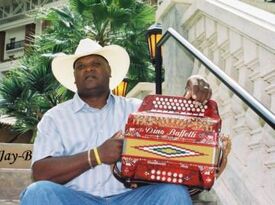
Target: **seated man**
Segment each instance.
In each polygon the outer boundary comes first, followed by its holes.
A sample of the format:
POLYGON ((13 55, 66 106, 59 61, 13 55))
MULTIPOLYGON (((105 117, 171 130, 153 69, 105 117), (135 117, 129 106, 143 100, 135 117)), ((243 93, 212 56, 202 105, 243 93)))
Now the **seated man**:
MULTIPOLYGON (((149 185, 132 190, 126 189, 120 181, 116 181, 109 166, 119 160, 122 150, 123 140, 119 137, 124 129, 129 114, 137 110, 141 102, 140 100, 115 96, 110 92, 126 75, 129 65, 129 57, 126 51, 121 47, 114 45, 103 47, 89 39, 83 39, 79 44, 74 55, 61 55, 55 58, 52 63, 53 72, 58 81, 63 85, 76 93, 72 99, 60 104, 49 110, 38 124, 38 130, 34 145, 32 168, 34 183, 27 187, 21 195, 21 205, 41 204, 46 205, 115 204, 126 205, 155 204, 162 205, 172 204, 183 205, 192 204, 187 187, 179 185, 167 184, 149 185)), ((197 76, 189 79, 186 89, 186 97, 195 99, 201 102, 207 101, 211 95, 211 90, 207 82, 197 76)))

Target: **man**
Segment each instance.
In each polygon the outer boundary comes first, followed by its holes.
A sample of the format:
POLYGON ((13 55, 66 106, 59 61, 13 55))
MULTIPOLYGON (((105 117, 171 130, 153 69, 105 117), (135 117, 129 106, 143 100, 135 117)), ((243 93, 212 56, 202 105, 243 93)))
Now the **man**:
MULTIPOLYGON (((127 52, 121 47, 114 45, 103 47, 89 39, 83 39, 79 44, 74 55, 59 55, 52 61, 52 69, 55 76, 60 83, 69 89, 76 92, 74 98, 51 109, 44 115, 38 126, 38 131, 34 146, 32 167, 34 182, 21 195, 21 205, 37 204, 50 205, 70 205, 89 204, 93 205, 114 204, 126 205, 155 204, 161 205, 172 204, 192 204, 187 188, 179 185, 166 184, 150 185, 132 190, 127 189, 118 181, 114 177, 109 166, 119 160, 122 150, 123 141, 121 136, 129 114, 137 110, 141 102, 136 99, 131 99, 115 96, 110 92, 126 75, 130 61, 127 52)), ((197 76, 188 79, 185 96, 204 103, 211 97, 211 90, 207 82, 202 78, 197 76)))

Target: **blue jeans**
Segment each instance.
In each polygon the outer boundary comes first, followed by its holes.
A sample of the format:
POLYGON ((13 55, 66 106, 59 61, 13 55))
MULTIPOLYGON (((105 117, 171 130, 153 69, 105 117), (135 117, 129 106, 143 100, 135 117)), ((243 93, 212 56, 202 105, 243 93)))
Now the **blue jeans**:
POLYGON ((191 205, 192 203, 191 199, 188 192, 187 188, 183 186, 170 184, 163 184, 149 185, 145 186, 132 190, 128 191, 124 193, 105 198, 91 195, 86 193, 80 192, 52 182, 46 181, 39 181, 34 183, 27 187, 21 195, 20 204, 23 205, 191 205))

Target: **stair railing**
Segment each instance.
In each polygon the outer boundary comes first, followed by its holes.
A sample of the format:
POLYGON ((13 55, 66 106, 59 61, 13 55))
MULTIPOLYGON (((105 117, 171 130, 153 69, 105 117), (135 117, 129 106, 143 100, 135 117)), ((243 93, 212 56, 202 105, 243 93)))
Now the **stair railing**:
POLYGON ((244 102, 259 116, 268 124, 275 130, 275 115, 260 102, 243 88, 235 81, 231 78, 210 60, 197 49, 175 30, 173 28, 169 28, 158 42, 156 46, 156 66, 155 64, 156 72, 156 94, 162 94, 162 79, 161 72, 162 66, 161 47, 171 36, 182 46, 190 52, 194 56, 213 74, 224 84, 235 94, 244 102))

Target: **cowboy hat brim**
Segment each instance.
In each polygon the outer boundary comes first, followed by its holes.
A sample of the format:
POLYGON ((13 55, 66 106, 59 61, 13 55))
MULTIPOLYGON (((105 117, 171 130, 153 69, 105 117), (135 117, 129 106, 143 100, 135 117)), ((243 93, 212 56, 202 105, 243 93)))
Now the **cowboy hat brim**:
POLYGON ((94 54, 102 56, 108 61, 111 69, 111 75, 109 84, 109 88, 112 90, 124 79, 128 71, 130 63, 130 59, 127 51, 123 48, 117 45, 104 46, 106 47, 99 48, 93 51, 79 54, 69 55, 62 53, 53 59, 52 64, 52 70, 53 74, 58 81, 65 87, 71 91, 76 92, 77 88, 75 84, 74 71, 73 67, 74 63, 78 58, 94 54))

